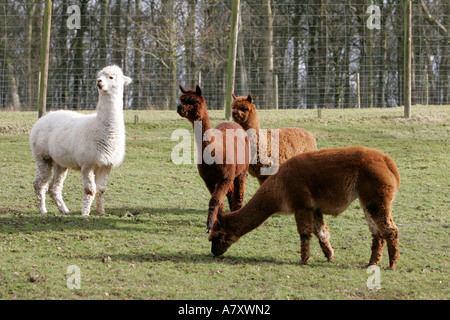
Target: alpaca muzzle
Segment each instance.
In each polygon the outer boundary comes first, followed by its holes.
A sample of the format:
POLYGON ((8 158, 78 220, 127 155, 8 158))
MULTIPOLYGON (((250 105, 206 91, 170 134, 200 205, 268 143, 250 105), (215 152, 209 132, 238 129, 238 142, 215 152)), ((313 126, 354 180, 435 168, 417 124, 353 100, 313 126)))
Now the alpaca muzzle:
POLYGON ((220 256, 224 254, 228 249, 231 245, 231 243, 225 243, 219 239, 212 239, 211 242, 212 242, 211 249, 211 253, 215 256, 220 256))
POLYGON ((180 104, 180 105, 177 106, 177 112, 180 116, 185 117, 186 114, 184 106, 180 104))

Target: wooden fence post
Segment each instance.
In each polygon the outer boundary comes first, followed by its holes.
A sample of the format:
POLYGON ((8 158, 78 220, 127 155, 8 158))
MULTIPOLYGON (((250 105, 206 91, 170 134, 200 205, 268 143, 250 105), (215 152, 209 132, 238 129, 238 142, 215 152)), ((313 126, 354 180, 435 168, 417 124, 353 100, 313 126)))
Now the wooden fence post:
POLYGON ((356 74, 357 80, 357 106, 359 110, 361 108, 361 104, 360 87, 360 74, 358 73, 356 74))
POLYGON ((46 1, 45 4, 44 23, 42 39, 41 48, 41 72, 39 89, 38 110, 38 116, 39 118, 46 113, 47 88, 48 76, 49 55, 50 45, 51 20, 52 10, 52 1, 46 1))
POLYGON ((232 14, 230 36, 230 41, 228 62, 227 79, 226 97, 225 110, 225 119, 231 119, 231 93, 234 89, 235 76, 236 60, 237 47, 238 33, 238 26, 240 10, 240 0, 234 0, 232 6, 232 14))
POLYGON ((275 95, 274 99, 275 105, 275 109, 278 110, 279 108, 279 93, 278 80, 278 76, 279 75, 275 74, 274 79, 275 95))

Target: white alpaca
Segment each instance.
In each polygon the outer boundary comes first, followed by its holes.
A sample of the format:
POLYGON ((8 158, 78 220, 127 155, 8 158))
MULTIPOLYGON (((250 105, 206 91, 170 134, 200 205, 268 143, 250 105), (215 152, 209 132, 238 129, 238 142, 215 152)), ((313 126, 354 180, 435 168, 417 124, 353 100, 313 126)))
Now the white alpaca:
POLYGON ((40 213, 47 213, 45 202, 45 195, 47 190, 61 213, 68 213, 69 211, 64 202, 62 196, 63 183, 69 169, 81 170, 84 188, 82 211, 82 216, 88 216, 93 199, 97 195, 97 214, 104 214, 104 207, 103 196, 111 169, 118 166, 122 163, 125 152, 125 128, 123 114, 123 87, 132 81, 129 77, 124 76, 120 68, 116 66, 108 66, 99 72, 97 78, 97 84, 99 95, 96 114, 85 115, 71 111, 58 111, 52 112, 39 119, 32 128, 30 136, 30 143, 37 170, 34 186, 36 194, 40 213), (49 184, 51 175, 53 167, 53 176, 49 184))

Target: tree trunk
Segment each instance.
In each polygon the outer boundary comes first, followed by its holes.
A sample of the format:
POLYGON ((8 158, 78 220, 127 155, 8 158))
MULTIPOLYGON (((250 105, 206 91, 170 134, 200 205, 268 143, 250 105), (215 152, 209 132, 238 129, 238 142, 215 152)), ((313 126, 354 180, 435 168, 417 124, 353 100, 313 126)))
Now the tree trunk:
POLYGON ((411 77, 412 71, 411 67, 412 49, 412 0, 405 0, 404 17, 404 26, 405 30, 404 35, 404 118, 411 118, 411 77))
POLYGON ((34 103, 36 95, 34 93, 34 88, 32 79, 35 79, 33 72, 33 41, 33 21, 36 9, 35 0, 31 0, 27 8, 27 46, 28 44, 27 53, 27 76, 28 80, 27 89, 27 100, 28 108, 31 109, 34 103))
MULTIPOLYGON (((374 33, 372 28, 369 28, 368 53, 368 70, 369 68, 368 77, 368 107, 373 108, 374 106, 374 65, 373 61, 374 55, 374 37, 373 33, 374 33)), ((370 0, 369 6, 373 4, 373 0, 370 0)))
POLYGON ((328 59, 327 55, 328 47, 328 30, 326 22, 327 18, 327 0, 321 0, 320 11, 320 22, 318 42, 318 53, 319 61, 318 74, 317 76, 319 80, 318 93, 318 107, 325 107, 328 102, 327 96, 328 90, 328 59))
POLYGON ((265 109, 269 108, 273 108, 274 104, 273 94, 273 20, 271 6, 271 0, 265 0, 261 6, 262 12, 262 16, 261 27, 262 31, 261 38, 262 36, 261 47, 260 66, 262 75, 260 84, 262 88, 261 101, 262 102, 261 107, 265 109))
POLYGON ((105 61, 106 64, 110 64, 110 59, 107 59, 108 53, 108 40, 109 34, 108 30, 109 4, 109 0, 101 0, 101 33, 99 44, 100 48, 99 49, 99 61, 105 61))
POLYGON ((72 97, 71 108, 78 109, 82 106, 83 88, 84 62, 84 34, 86 29, 84 22, 87 16, 87 7, 89 0, 80 0, 80 8, 81 28, 76 30, 76 36, 75 41, 73 47, 74 53, 75 51, 74 57, 73 68, 72 73, 74 78, 73 85, 72 97))
POLYGON ((169 54, 168 58, 169 74, 169 84, 168 86, 169 90, 167 100, 167 104, 166 108, 170 110, 176 110, 178 97, 177 92, 177 66, 176 62, 177 58, 176 53, 176 36, 175 13, 175 0, 169 0, 165 2, 167 16, 167 29, 169 40, 169 54))
POLYGON ((11 90, 11 94, 13 109, 15 111, 20 111, 21 106, 19 93, 13 65, 10 56, 8 55, 6 61, 7 59, 7 65, 8 73, 10 80, 11 90))
POLYGON ((319 14, 318 5, 312 5, 309 7, 308 18, 308 45, 307 72, 307 108, 315 108, 317 105, 317 53, 318 25, 319 27, 318 18, 319 14))

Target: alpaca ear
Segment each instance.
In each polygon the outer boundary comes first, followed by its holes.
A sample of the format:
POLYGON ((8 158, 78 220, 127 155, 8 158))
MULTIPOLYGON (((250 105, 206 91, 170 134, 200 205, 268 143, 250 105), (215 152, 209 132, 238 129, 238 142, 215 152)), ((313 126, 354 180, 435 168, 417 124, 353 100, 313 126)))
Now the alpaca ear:
POLYGON ((253 99, 250 92, 247 98, 247 101, 250 103, 254 102, 253 101, 253 99))
POLYGON ((186 92, 186 91, 182 85, 179 85, 179 87, 182 93, 185 94, 186 92))
POLYGON ((233 92, 232 91, 231 95, 233 99, 234 100, 238 99, 237 98, 233 92))
POLYGON ((125 85, 129 85, 128 84, 132 83, 132 79, 130 77, 124 76, 123 75, 124 83, 125 85))
POLYGON ((199 96, 203 95, 202 94, 202 93, 201 89, 199 85, 196 85, 196 94, 199 96))

